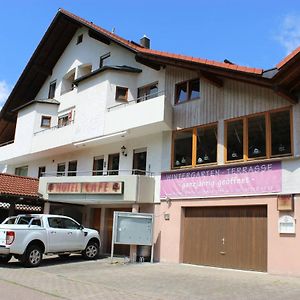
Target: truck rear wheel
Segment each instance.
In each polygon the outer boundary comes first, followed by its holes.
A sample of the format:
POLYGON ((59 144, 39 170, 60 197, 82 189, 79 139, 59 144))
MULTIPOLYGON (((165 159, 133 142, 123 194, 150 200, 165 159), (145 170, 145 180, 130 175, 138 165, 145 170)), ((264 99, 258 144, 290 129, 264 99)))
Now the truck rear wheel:
POLYGON ((21 260, 24 266, 29 267, 38 267, 41 263, 43 254, 41 248, 37 245, 30 245, 26 250, 21 260))

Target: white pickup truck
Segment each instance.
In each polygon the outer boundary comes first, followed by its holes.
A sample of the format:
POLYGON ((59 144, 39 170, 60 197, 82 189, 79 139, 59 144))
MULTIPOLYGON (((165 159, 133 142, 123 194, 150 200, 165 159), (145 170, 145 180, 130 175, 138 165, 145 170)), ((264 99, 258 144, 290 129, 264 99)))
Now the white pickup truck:
POLYGON ((95 259, 99 256, 100 238, 98 231, 91 229, 85 228, 74 220, 68 217, 59 215, 35 214, 30 215, 19 215, 15 217, 7 218, 4 222, 0 224, 0 263, 7 263, 13 256, 19 260, 27 267, 37 267, 41 263, 43 254, 58 254, 61 258, 66 257, 72 253, 81 253, 85 259, 95 259))

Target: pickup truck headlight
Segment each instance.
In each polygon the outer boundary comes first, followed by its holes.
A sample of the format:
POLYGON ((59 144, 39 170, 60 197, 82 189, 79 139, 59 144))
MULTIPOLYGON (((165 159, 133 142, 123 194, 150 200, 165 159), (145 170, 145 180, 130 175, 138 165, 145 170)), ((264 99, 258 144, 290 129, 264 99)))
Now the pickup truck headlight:
POLYGON ((7 231, 6 236, 6 243, 7 245, 11 245, 14 241, 15 237, 15 232, 11 231, 7 231))

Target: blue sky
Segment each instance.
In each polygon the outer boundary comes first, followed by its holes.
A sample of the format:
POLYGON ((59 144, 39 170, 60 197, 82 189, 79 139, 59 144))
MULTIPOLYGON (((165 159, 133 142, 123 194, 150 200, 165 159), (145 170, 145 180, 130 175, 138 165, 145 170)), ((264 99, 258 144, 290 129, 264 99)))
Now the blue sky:
POLYGON ((110 1, 92 0, 2 0, 0 12, 0 35, 1 39, 0 48, 0 107, 14 85, 57 11, 61 7, 72 12, 109 30, 115 28, 117 34, 127 39, 137 41, 145 34, 151 38, 151 47, 154 49, 222 61, 226 58, 238 64, 267 69, 273 67, 293 49, 300 45, 300 2, 293 0, 251 0, 212 0, 208 1, 150 0, 114 0, 110 1))

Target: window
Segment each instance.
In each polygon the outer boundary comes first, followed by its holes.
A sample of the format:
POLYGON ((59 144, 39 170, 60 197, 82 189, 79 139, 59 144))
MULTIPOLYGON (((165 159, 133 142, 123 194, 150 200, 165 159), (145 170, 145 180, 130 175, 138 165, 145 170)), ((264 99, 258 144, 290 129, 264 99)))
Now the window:
POLYGON ((48 220, 49 227, 54 228, 58 228, 63 229, 64 227, 64 225, 63 218, 57 217, 49 217, 48 220))
POLYGON ((68 176, 76 176, 77 170, 77 161, 70 161, 68 164, 68 176))
POLYGON ((115 100, 120 101, 127 101, 128 95, 128 88, 124 87, 117 86, 116 89, 116 91, 115 100))
POLYGON ((210 124, 208 125, 200 126, 193 128, 185 130, 174 132, 173 137, 173 159, 172 164, 173 168, 178 168, 186 166, 194 167, 200 165, 215 163, 217 162, 217 139, 218 135, 217 130, 217 124, 210 124))
POLYGON ((65 218, 63 219, 64 223, 64 228, 69 229, 81 229, 81 226, 77 223, 74 221, 70 219, 65 218))
POLYGON ((194 79, 192 80, 183 82, 176 85, 175 92, 175 104, 176 104, 200 98, 200 80, 198 79, 194 79))
POLYGON ((266 122, 265 115, 260 115, 258 116, 250 117, 247 119, 248 123, 248 158, 253 158, 266 157, 266 122))
POLYGON ((87 75, 91 73, 92 71, 92 65, 90 64, 84 64, 80 66, 79 65, 77 72, 77 78, 79 78, 87 75))
POLYGON ((158 96, 158 84, 157 82, 143 87, 138 88, 138 98, 137 102, 139 102, 147 100, 158 96))
POLYGON ((43 177, 45 176, 46 168, 45 166, 41 166, 43 167, 39 167, 38 172, 38 178, 43 177))
POLYGON ((99 68, 101 68, 105 66, 109 65, 110 61, 110 53, 107 53, 105 54, 101 56, 100 55, 100 59, 99 68))
POLYGON ((41 127, 46 128, 50 128, 51 126, 51 117, 49 116, 42 116, 41 119, 41 127))
POLYGON ((59 163, 57 166, 57 176, 65 176, 65 174, 66 164, 64 163, 59 163))
POLYGON ((144 149, 137 149, 133 151, 133 169, 132 173, 138 175, 145 175, 146 173, 146 168, 147 154, 147 150, 143 148, 144 149))
POLYGON ((183 131, 175 132, 174 135, 173 143, 174 147, 174 157, 173 166, 176 167, 187 166, 192 165, 192 146, 193 134, 193 130, 185 130, 183 131))
POLYGON ((115 153, 117 154, 110 154, 108 157, 108 175, 118 175, 119 163, 119 153, 115 153))
POLYGON ((283 156, 292 155, 292 145, 291 122, 291 108, 268 112, 252 116, 248 116, 235 120, 229 120, 225 122, 225 135, 226 161, 248 160, 277 157, 278 156, 283 156))
POLYGON ((27 176, 28 174, 28 166, 23 166, 15 168, 15 175, 22 176, 27 176))
POLYGON ((75 69, 74 69, 69 72, 69 73, 64 76, 62 80, 61 95, 65 93, 69 92, 73 90, 75 86, 73 82, 74 82, 75 78, 75 69))
POLYGON ((56 84, 56 80, 51 82, 50 81, 48 96, 49 99, 53 99, 55 96, 56 84))
POLYGON ((205 126, 197 128, 197 149, 196 164, 216 163, 217 161, 217 125, 212 125, 214 126, 205 126))
POLYGON ((81 227, 81 225, 74 221, 70 219, 61 217, 49 217, 48 220, 49 227, 53 228, 62 229, 80 229, 81 227))
POLYGON ((244 147, 243 148, 244 143, 243 134, 243 119, 240 119, 235 121, 231 121, 227 123, 227 161, 233 161, 243 159, 244 147))
POLYGON ((69 125, 73 120, 73 114, 76 112, 69 111, 68 113, 61 115, 58 117, 58 126, 59 128, 62 127, 69 125))
POLYGON ((292 153, 291 142, 291 124, 290 126, 291 118, 291 114, 289 110, 287 111, 283 111, 275 112, 270 114, 271 132, 271 156, 278 156, 290 154, 292 153))
POLYGON ((103 175, 104 159, 103 157, 94 157, 93 166, 93 176, 99 176, 103 175))
POLYGON ((79 44, 82 43, 83 39, 83 34, 80 34, 77 38, 76 46, 77 45, 79 44))

